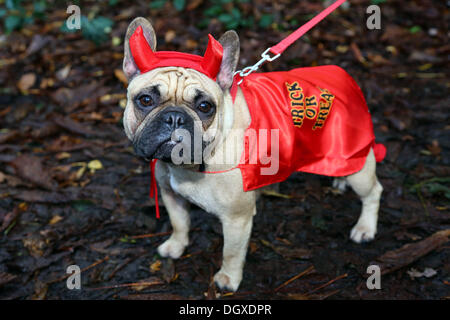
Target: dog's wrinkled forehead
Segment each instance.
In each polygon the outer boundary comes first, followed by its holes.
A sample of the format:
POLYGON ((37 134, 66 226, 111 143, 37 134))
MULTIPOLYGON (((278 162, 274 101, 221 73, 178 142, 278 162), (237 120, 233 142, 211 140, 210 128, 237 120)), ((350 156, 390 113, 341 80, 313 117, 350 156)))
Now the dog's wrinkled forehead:
POLYGON ((157 88, 161 103, 165 103, 177 106, 188 105, 200 94, 211 100, 217 106, 221 104, 219 100, 222 95, 222 91, 217 83, 195 70, 178 67, 166 67, 157 69, 151 71, 136 77, 131 81, 128 87, 128 98, 133 99, 140 94, 144 94, 151 88, 157 88))

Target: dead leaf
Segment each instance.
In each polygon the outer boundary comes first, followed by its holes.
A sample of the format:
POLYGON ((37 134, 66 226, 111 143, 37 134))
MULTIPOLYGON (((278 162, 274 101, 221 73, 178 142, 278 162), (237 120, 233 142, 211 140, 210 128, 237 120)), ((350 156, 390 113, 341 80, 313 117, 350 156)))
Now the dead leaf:
POLYGON ((48 168, 44 167, 40 158, 31 155, 23 154, 12 161, 11 164, 15 169, 16 175, 33 183, 34 184, 50 190, 55 186, 54 182, 51 177, 48 168))
POLYGON ((173 260, 171 259, 166 259, 162 265, 161 270, 163 280, 169 283, 175 280, 177 276, 176 277, 175 269, 175 265, 173 260))
POLYGON ((56 215, 54 216, 53 216, 49 222, 50 225, 53 225, 57 223, 63 219, 61 216, 57 215, 56 215))
POLYGON ((33 234, 29 236, 22 239, 23 244, 25 248, 27 248, 30 254, 34 257, 42 257, 47 246, 45 240, 42 236, 33 234))
POLYGON ((423 277, 429 278, 437 274, 437 271, 431 268, 425 268, 423 272, 421 272, 413 268, 410 269, 412 270, 407 271, 407 273, 411 278, 411 279, 423 277))
POLYGON ((99 82, 93 81, 91 83, 74 88, 61 88, 52 93, 51 96, 53 100, 65 109, 65 111, 70 112, 79 106, 96 100, 100 97, 106 94, 109 89, 102 86, 99 82))
POLYGON ((19 214, 27 209, 27 207, 23 208, 23 206, 21 209, 20 205, 16 207, 4 217, 3 222, 0 227, 0 232, 2 232, 8 228, 11 224, 19 215, 19 214))
POLYGON ((162 264, 160 260, 158 260, 156 261, 150 265, 150 270, 153 274, 154 273, 160 270, 162 264))
POLYGON ((29 93, 28 92, 28 90, 35 84, 36 80, 36 75, 33 73, 27 73, 22 76, 17 84, 18 87, 23 94, 29 93))
POLYGON ((186 5, 186 10, 188 10, 189 11, 194 9, 201 5, 203 2, 203 0, 191 0, 187 6, 186 5))
POLYGON ((350 46, 351 49, 355 57, 358 61, 364 65, 367 65, 367 61, 366 60, 363 56, 359 48, 355 42, 352 42, 350 46))
POLYGON ((104 169, 102 163, 98 160, 91 160, 87 165, 87 166, 90 170, 91 173, 95 173, 96 170, 104 169))
POLYGON ((89 137, 93 137, 95 136, 100 137, 104 137, 105 135, 103 132, 96 130, 93 129, 89 126, 83 124, 79 122, 75 121, 69 117, 64 117, 57 115, 59 116, 55 116, 51 119, 55 122, 54 123, 63 128, 71 132, 83 135, 89 137))
POLYGON ((164 284, 164 282, 160 279, 156 277, 149 277, 151 278, 144 279, 135 284, 133 284, 132 288, 136 291, 141 291, 151 286, 164 284))
POLYGON ((35 34, 37 35, 34 35, 30 44, 27 49, 26 54, 27 56, 32 54, 40 50, 49 43, 52 38, 51 36, 43 36, 39 34, 35 34))
POLYGON ((282 246, 276 246, 271 243, 270 242, 263 239, 261 239, 261 243, 266 246, 270 248, 278 254, 282 256, 287 259, 310 259, 311 257, 311 251, 307 249, 301 248, 289 248, 282 246))
POLYGON ((68 76, 71 70, 71 65, 66 65, 65 67, 61 69, 56 72, 56 78, 60 81, 64 81, 68 76))
POLYGON ((165 34, 165 41, 166 43, 170 43, 176 36, 176 34, 174 30, 168 30, 165 34))
POLYGON ((266 189, 262 191, 262 194, 268 196, 283 198, 287 199, 291 199, 293 197, 289 195, 282 194, 271 189, 266 189))
POLYGON ((0 287, 5 284, 17 278, 17 276, 9 273, 4 272, 0 272, 0 287))
POLYGON ((127 86, 128 84, 128 80, 122 69, 115 69, 114 72, 114 74, 118 80, 124 84, 124 86, 127 86))
POLYGON ((32 300, 41 300, 45 299, 48 289, 48 284, 44 283, 39 280, 36 280, 35 285, 35 292, 33 296, 32 295, 32 300))
POLYGON ((440 146, 439 147, 439 142, 437 140, 433 140, 431 145, 428 145, 427 148, 431 153, 434 156, 438 156, 441 152, 442 150, 440 146))

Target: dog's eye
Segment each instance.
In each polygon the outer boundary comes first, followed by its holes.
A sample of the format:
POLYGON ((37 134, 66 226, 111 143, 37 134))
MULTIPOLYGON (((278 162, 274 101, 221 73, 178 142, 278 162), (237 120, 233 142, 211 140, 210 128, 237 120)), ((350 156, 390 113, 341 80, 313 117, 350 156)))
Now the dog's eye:
POLYGON ((211 111, 212 107, 211 103, 207 102, 208 101, 204 101, 200 103, 199 103, 197 107, 198 110, 204 113, 207 113, 211 111))
POLYGON ((139 98, 139 100, 140 104, 145 107, 147 107, 152 106, 154 102, 152 98, 150 98, 152 97, 148 95, 144 95, 139 98))

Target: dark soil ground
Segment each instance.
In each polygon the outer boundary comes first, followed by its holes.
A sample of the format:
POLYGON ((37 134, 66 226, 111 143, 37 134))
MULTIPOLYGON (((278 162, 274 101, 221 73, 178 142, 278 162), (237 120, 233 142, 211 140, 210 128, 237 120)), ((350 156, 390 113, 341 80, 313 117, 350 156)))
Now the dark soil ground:
MULTIPOLYGON (((265 195, 260 199, 240 290, 234 294, 219 291, 210 280, 221 264, 222 235, 219 220, 194 206, 192 210, 191 242, 184 256, 176 261, 159 257, 155 248, 167 238, 171 228, 163 207, 161 220, 156 220, 154 202, 149 199, 150 171, 148 164, 135 156, 122 128, 122 115, 126 89, 121 71, 123 44, 116 41, 123 38, 127 25, 135 17, 141 15, 153 19, 160 50, 177 50, 199 54, 205 49, 208 32, 218 38, 227 27, 214 17, 201 29, 197 25, 211 4, 202 0, 189 2, 186 8, 177 13, 169 0, 162 9, 151 9, 146 1, 109 5, 105 2, 81 1, 82 14, 97 13, 115 21, 107 42, 97 46, 78 33, 69 34, 59 31, 66 15, 64 2, 47 6, 46 16, 9 35, 0 35, 0 299, 7 299, 257 299, 448 299, 450 295, 450 246, 448 242, 450 185, 449 67, 449 9, 445 1, 381 1, 381 30, 367 30, 365 10, 370 1, 351 1, 351 5, 331 15, 285 52, 280 59, 263 67, 264 71, 281 70, 302 66, 336 64, 346 69, 356 80, 364 92, 372 115, 377 140, 387 146, 387 157, 376 169, 384 190, 376 241, 360 245, 349 241, 350 228, 356 223, 361 207, 356 195, 351 190, 340 196, 331 187, 331 178, 298 173, 281 184, 278 192, 291 198, 265 195), (381 290, 368 290, 366 286, 367 268, 374 261, 382 266, 381 290), (73 263, 81 267, 81 290, 68 290, 66 284, 66 268, 73 263), (309 272, 290 283, 285 282, 309 268, 309 272)), ((259 1, 249 3, 231 2, 223 6, 225 14, 235 8, 259 22, 262 14, 272 14, 273 24, 264 28, 258 24, 238 27, 241 42, 241 67, 256 62, 261 51, 277 42, 324 7, 315 1, 259 1)))

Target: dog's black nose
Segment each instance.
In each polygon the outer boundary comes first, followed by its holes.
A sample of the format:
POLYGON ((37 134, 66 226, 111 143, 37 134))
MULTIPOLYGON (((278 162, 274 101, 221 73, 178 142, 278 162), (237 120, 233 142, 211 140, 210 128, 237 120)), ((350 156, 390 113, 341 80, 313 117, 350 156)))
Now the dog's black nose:
POLYGON ((175 111, 170 111, 172 112, 168 112, 163 115, 163 121, 173 130, 180 128, 185 124, 186 120, 185 118, 186 114, 181 112, 175 111))

